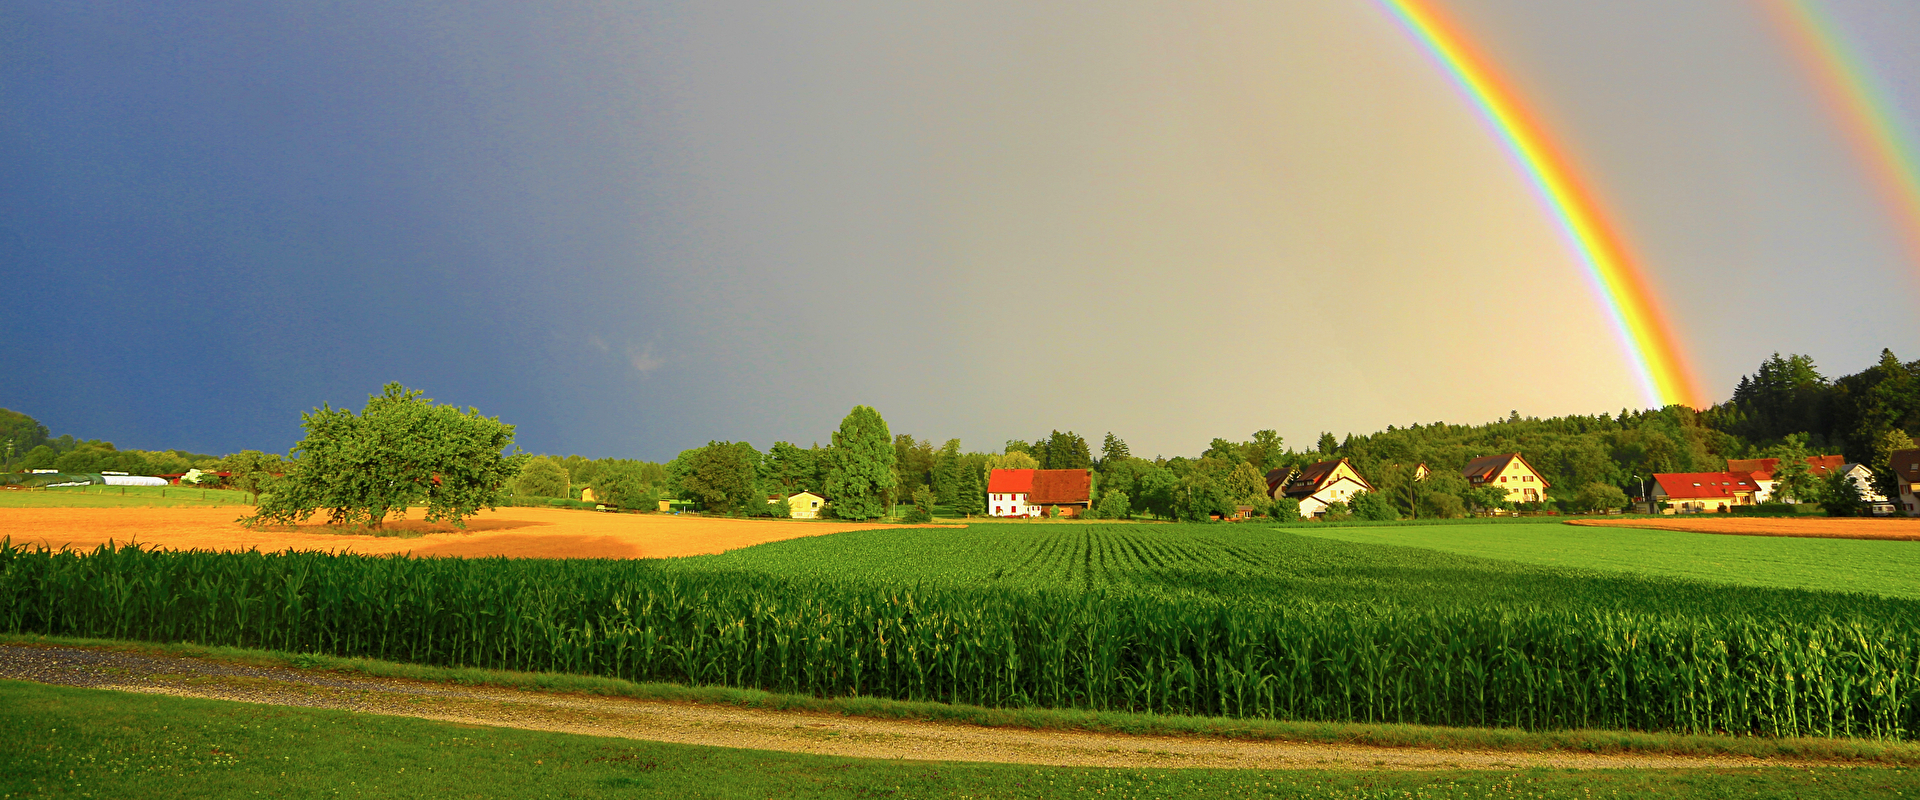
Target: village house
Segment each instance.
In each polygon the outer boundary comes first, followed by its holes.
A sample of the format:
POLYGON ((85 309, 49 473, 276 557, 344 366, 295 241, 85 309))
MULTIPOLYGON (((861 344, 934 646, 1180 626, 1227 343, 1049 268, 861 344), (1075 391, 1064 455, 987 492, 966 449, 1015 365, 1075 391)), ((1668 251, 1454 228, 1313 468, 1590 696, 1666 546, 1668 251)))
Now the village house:
POLYGON ((1048 515, 1053 508, 1063 517, 1079 517, 1089 508, 1092 483, 1091 471, 1083 469, 1041 470, 1037 469, 996 469, 990 471, 987 491, 989 516, 1022 518, 1048 515))
MULTIPOLYGON (((1727 472, 1748 476, 1758 488, 1752 502, 1757 503, 1777 502, 1773 497, 1774 488, 1777 482, 1775 478, 1779 463, 1778 457, 1757 459, 1729 459, 1727 472)), ((1812 476, 1815 480, 1823 479, 1832 471, 1846 469, 1844 455, 1818 455, 1805 458, 1812 476)))
MULTIPOLYGON (((826 501, 826 497, 809 491, 803 490, 792 494, 787 497, 790 518, 799 519, 815 519, 819 518, 826 501)), ((770 503, 777 503, 780 499, 780 495, 771 495, 767 498, 770 503)))
POLYGON ((1275 500, 1282 496, 1299 500, 1301 517, 1314 517, 1322 515, 1333 502, 1348 503, 1353 495, 1363 491, 1373 491, 1373 487, 1354 468, 1345 457, 1337 460, 1317 462, 1303 469, 1283 484, 1275 484, 1272 477, 1281 470, 1269 473, 1269 484, 1276 488, 1275 500))
POLYGON ((1846 475, 1855 484, 1866 507, 1866 513, 1873 516, 1888 516, 1895 513, 1895 507, 1892 499, 1879 492, 1875 485, 1873 471, 1867 465, 1860 463, 1847 463, 1841 468, 1841 472, 1846 475))
POLYGON ((1920 516, 1920 448, 1894 451, 1891 455, 1889 467, 1895 475, 1898 494, 1899 511, 1909 516, 1920 516))
POLYGON ((1550 485, 1533 466, 1517 453, 1474 458, 1461 469, 1461 474, 1472 487, 1497 486, 1506 490, 1506 500, 1517 503, 1544 503, 1546 490, 1550 485))
POLYGON ((1653 502, 1671 504, 1664 513, 1723 513, 1733 506, 1750 505, 1760 501, 1755 500, 1761 489, 1748 473, 1728 471, 1709 473, 1662 473, 1654 475, 1653 502))

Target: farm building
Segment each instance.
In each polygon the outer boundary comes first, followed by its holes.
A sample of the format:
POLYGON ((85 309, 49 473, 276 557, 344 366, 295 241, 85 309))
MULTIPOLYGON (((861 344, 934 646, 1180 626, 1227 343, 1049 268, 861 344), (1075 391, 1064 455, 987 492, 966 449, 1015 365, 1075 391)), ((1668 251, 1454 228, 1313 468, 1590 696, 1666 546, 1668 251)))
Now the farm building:
POLYGON ((1861 498, 1865 503, 1869 514, 1876 516, 1888 516, 1896 511, 1891 499, 1878 491, 1875 485, 1873 471, 1863 463, 1847 463, 1840 470, 1843 474, 1847 475, 1859 490, 1861 498))
MULTIPOLYGON (((826 501, 826 497, 809 491, 803 490, 787 496, 790 518, 799 519, 815 519, 819 518, 826 501)), ((780 495, 771 495, 767 498, 770 503, 777 503, 780 499, 780 495)))
POLYGON ((1080 516, 1089 507, 1092 482, 1091 471, 1084 469, 1041 470, 1037 469, 995 469, 990 472, 987 491, 989 516, 1002 517, 1030 517, 1046 515, 1048 508, 1057 508, 1061 516, 1080 516))
POLYGON ((1506 490, 1508 501, 1518 503, 1536 503, 1545 500, 1545 491, 1550 485, 1541 475, 1521 454, 1511 453, 1476 458, 1468 462, 1461 470, 1462 476, 1474 487, 1497 485, 1506 490))
POLYGON ((1752 505, 1761 489, 1748 472, 1728 472, 1708 473, 1662 473, 1654 475, 1653 501, 1657 503, 1664 502, 1674 505, 1665 513, 1715 513, 1724 511, 1733 506, 1752 505))
POLYGON ((1894 451, 1890 457, 1890 469, 1895 473, 1898 495, 1899 511, 1909 516, 1920 516, 1920 448, 1894 451))
MULTIPOLYGON (((1728 473, 1749 475, 1758 488, 1753 503, 1773 502, 1772 495, 1776 481, 1774 476, 1778 469, 1779 458, 1757 459, 1728 459, 1728 473)), ((1805 458, 1812 476, 1817 479, 1825 478, 1831 471, 1846 469, 1844 457, 1839 455, 1819 455, 1805 458)))
POLYGON ((1301 517, 1313 517, 1322 514, 1331 503, 1349 501, 1353 495, 1363 491, 1373 491, 1373 487, 1355 469, 1346 458, 1318 462, 1308 466, 1278 489, 1279 495, 1299 500, 1301 517))

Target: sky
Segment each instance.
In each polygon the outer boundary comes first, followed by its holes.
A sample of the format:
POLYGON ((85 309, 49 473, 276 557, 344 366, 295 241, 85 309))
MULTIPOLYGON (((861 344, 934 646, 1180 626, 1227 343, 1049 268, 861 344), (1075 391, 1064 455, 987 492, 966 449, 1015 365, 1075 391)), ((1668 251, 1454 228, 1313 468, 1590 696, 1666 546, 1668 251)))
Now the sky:
MULTIPOLYGON (((1460 88, 1382 5, 1373 2, 563 3, 26 3, 0 4, 0 256, 10 346, 0 349, 0 406, 30 414, 54 430, 129 448, 284 452, 300 438, 299 414, 324 404, 358 409, 389 380, 514 424, 528 452, 665 460, 710 440, 824 442, 854 404, 874 405, 894 431, 982 450, 1060 430, 1126 438, 1136 455, 1196 455, 1211 439, 1276 429, 1291 446, 1401 424, 1611 412, 1648 405, 1626 348, 1534 187, 1460 88)), ((1831 377, 1868 367, 1884 347, 1920 359, 1920 274, 1903 219, 1775 22, 1749 1, 1436 0, 1531 105, 1629 244, 1706 396, 1720 401, 1771 352, 1806 353, 1831 377)), ((1920 5, 1894 0, 1831 0, 1817 5, 1890 97, 1889 119, 1920 140, 1920 5)))

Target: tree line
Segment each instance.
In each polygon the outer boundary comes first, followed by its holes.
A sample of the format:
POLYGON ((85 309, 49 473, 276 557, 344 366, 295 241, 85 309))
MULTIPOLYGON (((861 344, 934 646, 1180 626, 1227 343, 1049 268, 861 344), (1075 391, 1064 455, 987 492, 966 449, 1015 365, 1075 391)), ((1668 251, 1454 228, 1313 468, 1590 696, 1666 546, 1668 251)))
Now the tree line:
MULTIPOLYGON (((1861 372, 1828 380, 1808 356, 1774 354, 1740 382, 1730 400, 1701 411, 1682 406, 1544 418, 1518 415, 1476 426, 1431 422, 1342 437, 1326 431, 1308 448, 1294 449, 1270 428, 1239 438, 1214 438, 1197 456, 1135 457, 1122 437, 1106 432, 1097 453, 1080 433, 1056 430, 1032 440, 1009 440, 988 452, 967 450, 957 438, 941 442, 891 432, 877 410, 861 405, 852 410, 826 445, 776 441, 763 452, 745 441, 715 441, 683 451, 668 463, 546 455, 519 458, 498 492, 509 497, 579 497, 590 486, 598 501, 630 508, 651 508, 660 500, 685 500, 706 511, 750 515, 780 515, 779 499, 806 490, 827 497, 831 514, 856 520, 888 516, 903 503, 915 519, 934 513, 985 513, 989 471, 1002 468, 1090 469, 1095 477, 1090 516, 1205 519, 1244 507, 1284 520, 1298 514, 1296 502, 1268 497, 1268 474, 1285 474, 1318 461, 1345 458, 1376 488, 1332 512, 1373 519, 1454 516, 1507 504, 1498 488, 1470 486, 1458 472, 1471 458, 1520 452, 1550 484, 1540 508, 1583 510, 1624 505, 1627 497, 1643 495, 1654 473, 1724 471, 1727 459, 1781 457, 1781 492, 1794 497, 1848 502, 1797 467, 1806 455, 1836 452, 1874 469, 1883 494, 1891 494, 1890 452, 1914 445, 1909 432, 1920 431, 1920 361, 1904 362, 1885 350, 1877 363, 1861 372), (1425 480, 1414 480, 1422 463, 1431 471, 1425 480)), ((195 470, 231 473, 228 485, 257 492, 270 476, 289 471, 296 459, 251 450, 220 457, 178 451, 117 450, 110 442, 57 437, 26 414, 0 409, 0 440, 5 441, 8 469, 171 474, 195 470)))

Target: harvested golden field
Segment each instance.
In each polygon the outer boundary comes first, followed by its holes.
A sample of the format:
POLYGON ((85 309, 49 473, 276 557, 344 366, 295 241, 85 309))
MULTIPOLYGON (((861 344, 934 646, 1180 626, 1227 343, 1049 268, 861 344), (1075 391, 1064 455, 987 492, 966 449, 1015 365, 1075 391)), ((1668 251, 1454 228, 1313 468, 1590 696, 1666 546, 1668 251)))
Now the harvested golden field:
POLYGON ((1920 541, 1920 518, 1903 517, 1883 518, 1831 518, 1827 517, 1775 518, 1703 515, 1658 518, 1604 519, 1569 519, 1572 525, 1623 527, 1732 535, 1819 538, 1902 540, 1920 541))
POLYGON ((319 524, 248 529, 235 522, 248 508, 0 508, 0 537, 10 537, 15 544, 88 549, 110 542, 141 544, 169 549, 273 552, 291 550, 430 556, 556 558, 646 558, 712 554, 763 543, 847 531, 903 526, 878 524, 779 520, 749 520, 651 514, 614 514, 571 509, 509 508, 480 512, 463 531, 444 524, 428 525, 416 518, 387 524, 387 530, 400 536, 375 536, 340 533, 319 524))

